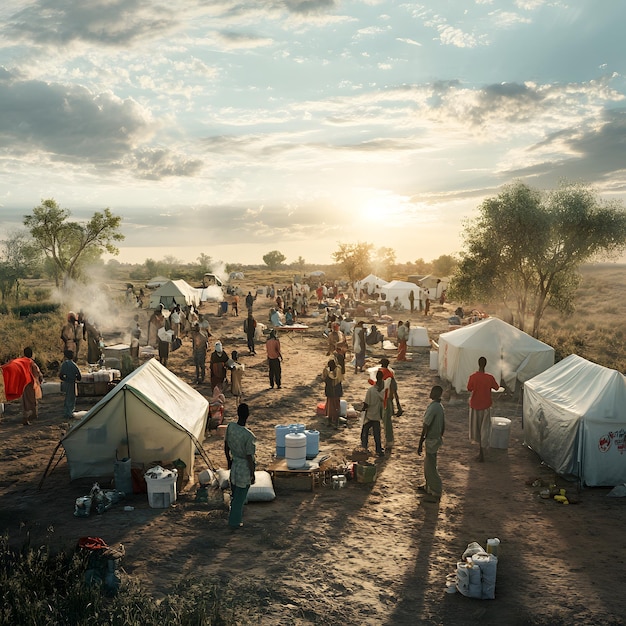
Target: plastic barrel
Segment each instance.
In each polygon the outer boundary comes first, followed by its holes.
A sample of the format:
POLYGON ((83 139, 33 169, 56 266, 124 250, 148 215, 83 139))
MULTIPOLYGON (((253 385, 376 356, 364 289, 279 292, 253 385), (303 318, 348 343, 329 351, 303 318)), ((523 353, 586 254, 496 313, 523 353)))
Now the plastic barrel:
POLYGON ((438 370, 438 351, 430 351, 430 370, 438 370))
POLYGON ((304 424, 295 423, 289 425, 290 432, 297 433, 304 433, 306 429, 306 425, 304 424))
POLYGON ((490 444, 491 447, 497 449, 507 449, 509 444, 509 440, 511 424, 511 420, 504 417, 492 417, 490 444))
POLYGON ((291 432, 290 426, 282 425, 275 426, 275 432, 276 446, 285 448, 285 436, 291 432))
POLYGON ((289 433, 285 438, 285 456, 288 469, 298 469, 303 468, 306 464, 306 454, 307 438, 304 432, 299 432, 297 433, 289 433))
POLYGON ((306 458, 311 459, 315 458, 319 452, 319 437, 320 435, 319 431, 313 430, 305 430, 306 442, 306 458))

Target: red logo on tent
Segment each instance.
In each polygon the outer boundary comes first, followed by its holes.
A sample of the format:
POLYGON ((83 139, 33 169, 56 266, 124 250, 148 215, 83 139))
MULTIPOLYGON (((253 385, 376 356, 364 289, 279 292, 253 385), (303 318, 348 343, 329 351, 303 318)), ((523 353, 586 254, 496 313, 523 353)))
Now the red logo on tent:
POLYGON ((610 449, 611 445, 611 439, 610 435, 608 435, 600 438, 598 444, 599 450, 602 452, 606 452, 610 449))

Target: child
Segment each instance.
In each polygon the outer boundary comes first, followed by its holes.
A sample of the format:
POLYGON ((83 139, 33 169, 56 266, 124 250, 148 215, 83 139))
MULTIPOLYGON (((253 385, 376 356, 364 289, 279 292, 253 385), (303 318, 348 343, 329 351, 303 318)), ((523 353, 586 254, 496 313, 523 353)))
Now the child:
POLYGON ((81 373, 75 362, 73 361, 74 355, 73 351, 68 349, 64 351, 64 359, 59 372, 59 376, 61 380, 61 391, 65 393, 64 414, 65 419, 72 419, 76 403, 77 387, 76 383, 81 380, 81 373))

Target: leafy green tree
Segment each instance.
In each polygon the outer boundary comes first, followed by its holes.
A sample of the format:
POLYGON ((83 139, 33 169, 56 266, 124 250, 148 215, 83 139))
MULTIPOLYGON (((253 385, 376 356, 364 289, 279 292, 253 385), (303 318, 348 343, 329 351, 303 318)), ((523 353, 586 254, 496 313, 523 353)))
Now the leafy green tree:
POLYGON ((301 271, 303 271, 306 265, 306 260, 301 256, 299 256, 297 260, 293 261, 290 265, 296 268, 301 271))
POLYGON ((364 277, 370 271, 371 265, 371 254, 374 248, 373 244, 359 242, 355 244, 349 244, 339 243, 339 248, 332 255, 335 262, 341 265, 351 281, 364 277))
POLYGON ((286 260, 286 256, 280 252, 276 250, 269 252, 262 257, 264 263, 268 266, 270 270, 275 270, 286 260))
POLYGON ((19 306, 21 282, 40 266, 42 256, 39 248, 26 232, 19 231, 12 234, 6 239, 1 242, 0 255, 0 289, 3 303, 11 292, 15 291, 15 305, 19 306))
POLYGON ((432 265, 433 273, 438 276, 443 277, 447 277, 453 274, 454 271, 458 265, 458 260, 454 256, 448 255, 442 255, 436 259, 432 260, 432 265))
POLYGON ((485 200, 479 208, 479 218, 465 225, 465 250, 452 280, 449 294, 451 298, 467 302, 478 300, 500 302, 514 313, 514 323, 524 331, 528 320, 532 318, 532 335, 538 337, 542 316, 548 306, 565 313, 573 310, 575 290, 579 282, 578 268, 585 262, 610 257, 626 248, 626 213, 621 203, 603 201, 589 188, 581 184, 563 183, 555 190, 544 192, 533 189, 521 182, 515 182, 505 187, 497 197, 485 200))
POLYGON ((199 263, 202 274, 211 272, 213 263, 212 257, 202 252, 197 258, 198 263, 199 263))
POLYGON ((433 270, 432 263, 426 262, 423 258, 419 258, 413 263, 414 273, 418 275, 426 275, 431 274, 433 270))
POLYGON ((115 255, 120 251, 113 243, 124 239, 124 235, 119 232, 121 217, 113 215, 108 208, 94 214, 90 220, 84 223, 69 220, 70 210, 62 209, 54 199, 47 199, 33 209, 33 213, 24 217, 24 224, 45 255, 55 268, 55 280, 58 287, 60 276, 65 281, 79 277, 87 262, 99 257, 104 251, 115 255))

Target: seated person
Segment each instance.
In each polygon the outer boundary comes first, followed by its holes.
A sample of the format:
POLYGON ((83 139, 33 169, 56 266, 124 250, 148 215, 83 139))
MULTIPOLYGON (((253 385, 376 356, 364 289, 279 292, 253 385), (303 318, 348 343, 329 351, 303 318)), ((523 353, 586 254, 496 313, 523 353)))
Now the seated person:
POLYGON ((293 325, 296 321, 296 312, 290 307, 286 309, 285 316, 285 324, 288 325, 293 325))
POLYGON ((271 325, 275 327, 279 327, 284 325, 282 321, 281 320, 279 312, 275 309, 273 307, 270 311, 270 321, 271 325))

